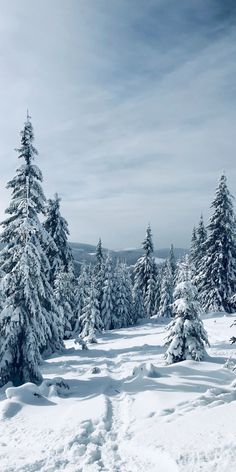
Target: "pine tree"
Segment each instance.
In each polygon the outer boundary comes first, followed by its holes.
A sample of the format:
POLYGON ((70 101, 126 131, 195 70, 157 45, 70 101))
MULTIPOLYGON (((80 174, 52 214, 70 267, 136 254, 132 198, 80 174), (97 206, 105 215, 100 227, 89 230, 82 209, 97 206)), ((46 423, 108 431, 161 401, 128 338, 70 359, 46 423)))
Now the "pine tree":
POLYGON ((68 243, 68 237, 69 233, 68 224, 66 220, 62 216, 60 212, 60 202, 61 200, 56 193, 53 199, 49 199, 47 206, 47 216, 45 221, 44 226, 46 230, 50 235, 55 244, 57 249, 57 253, 55 254, 54 250, 49 247, 47 253, 48 258, 50 262, 52 274, 51 275, 52 281, 57 275, 57 270, 62 270, 67 273, 71 267, 73 263, 73 257, 71 249, 68 243))
MULTIPOLYGON (((134 284, 141 289, 142 294, 144 302, 147 296, 148 288, 150 292, 150 287, 154 288, 156 279, 157 269, 154 257, 153 258, 154 247, 153 249, 152 235, 150 225, 148 225, 146 233, 146 237, 143 243, 144 255, 140 258, 138 260, 135 265, 134 270, 134 284)), ((149 298, 153 300, 155 295, 149 293, 149 298)), ((154 310, 154 307, 151 308, 154 310)))
POLYGON ((156 281, 154 278, 153 274, 151 274, 149 279, 148 284, 147 290, 144 301, 144 305, 146 313, 146 317, 149 318, 155 314, 155 295, 156 285, 156 281))
POLYGON ((104 278, 104 269, 105 263, 103 251, 102 249, 102 245, 101 238, 99 238, 99 239, 96 250, 96 264, 94 268, 95 284, 95 286, 98 292, 99 308, 101 312, 102 294, 104 278))
POLYGON ((86 299, 84 307, 82 311, 82 315, 80 320, 81 326, 81 332, 80 337, 86 341, 92 343, 97 343, 96 337, 96 333, 101 331, 103 324, 100 315, 98 295, 97 289, 95 287, 94 281, 93 279, 90 287, 89 294, 86 299))
POLYGON ((81 266, 79 278, 78 276, 78 284, 76 288, 77 294, 77 304, 76 315, 77 317, 75 321, 75 325, 73 331, 75 332, 72 334, 78 335, 81 331, 82 327, 81 323, 81 319, 85 305, 86 301, 88 298, 90 291, 92 277, 91 270, 91 266, 83 262, 81 266))
POLYGON ((160 264, 162 265, 159 265, 156 277, 155 287, 154 294, 154 315, 157 315, 159 311, 160 307, 161 295, 161 288, 164 270, 165 270, 165 264, 160 264))
POLYGON ((205 354, 205 344, 209 346, 207 334, 203 326, 203 323, 199 315, 199 305, 196 298, 196 290, 191 281, 188 279, 177 284, 174 293, 173 314, 174 312, 175 317, 168 326, 168 334, 165 346, 168 347, 165 356, 168 364, 179 362, 188 359, 199 361, 203 359, 205 354))
POLYGON ((208 229, 208 237, 203 247, 205 254, 201 262, 198 274, 198 284, 204 309, 207 311, 222 311, 231 312, 230 299, 235 291, 236 271, 235 223, 235 219, 233 209, 232 197, 227 186, 226 176, 222 175, 217 189, 215 198, 212 204, 213 212, 208 229))
POLYGON ((34 137, 33 128, 28 114, 21 136, 21 146, 17 150, 19 157, 26 162, 18 168, 15 176, 6 186, 12 190, 12 199, 6 211, 10 216, 2 224, 4 229, 1 235, 1 242, 5 245, 0 254, 0 264, 4 275, 1 282, 4 290, 5 298, 0 316, 0 380, 1 386, 11 380, 15 385, 30 381, 39 383, 42 379, 38 366, 41 360, 41 354, 46 351, 51 352, 62 348, 62 332, 59 314, 55 303, 52 289, 49 280, 49 262, 44 249, 53 242, 41 224, 37 215, 44 211, 45 198, 41 187, 42 175, 37 166, 33 162, 38 153, 33 145, 34 137))
POLYGON ((201 215, 199 224, 196 230, 196 235, 197 241, 195 253, 195 258, 193 274, 193 282, 196 287, 198 291, 199 297, 199 299, 201 299, 200 295, 201 289, 201 267, 203 259, 205 255, 205 245, 207 238, 207 231, 204 224, 203 216, 201 215))
POLYGON ((133 323, 136 324, 139 320, 144 318, 146 317, 146 313, 141 289, 136 285, 133 288, 132 294, 133 302, 132 315, 133 323))
POLYGON ((194 226, 192 234, 190 249, 190 253, 189 257, 193 273, 195 276, 198 259, 198 244, 197 231, 195 226, 194 226))
POLYGON ((75 326, 77 317, 78 295, 75 272, 73 254, 68 242, 69 229, 68 231, 68 222, 62 216, 60 210, 60 199, 56 193, 53 200, 49 198, 47 208, 47 217, 44 223, 44 226, 46 230, 50 235, 55 244, 57 250, 55 251, 50 245, 47 249, 47 254, 51 267, 50 276, 50 280, 55 292, 56 300, 59 305, 64 328, 65 330, 64 335, 66 339, 72 336, 72 332, 75 326))
POLYGON ((78 302, 78 288, 77 286, 73 267, 67 271, 58 270, 54 283, 54 293, 56 302, 59 310, 64 333, 64 338, 67 339, 71 338, 74 330, 77 318, 78 302))
POLYGON ((165 317, 167 318, 172 316, 173 291, 173 277, 172 270, 170 265, 170 261, 167 261, 163 272, 161 288, 159 311, 158 315, 161 317, 165 317))
POLYGON ((101 308, 101 316, 104 328, 106 330, 112 329, 112 328, 116 323, 115 315, 116 316, 115 310, 116 300, 115 285, 115 281, 113 263, 112 259, 110 254, 108 253, 105 263, 104 273, 104 277, 103 294, 101 308))
POLYGON ((172 274, 173 280, 174 281, 175 279, 177 266, 176 259, 174 251, 174 247, 172 243, 171 245, 169 255, 169 262, 172 274))
POLYGON ((121 328, 126 327, 132 324, 132 289, 130 276, 129 271, 125 263, 118 263, 116 270, 116 288, 115 311, 114 309, 115 315, 115 320, 112 319, 111 326, 113 328, 121 328))

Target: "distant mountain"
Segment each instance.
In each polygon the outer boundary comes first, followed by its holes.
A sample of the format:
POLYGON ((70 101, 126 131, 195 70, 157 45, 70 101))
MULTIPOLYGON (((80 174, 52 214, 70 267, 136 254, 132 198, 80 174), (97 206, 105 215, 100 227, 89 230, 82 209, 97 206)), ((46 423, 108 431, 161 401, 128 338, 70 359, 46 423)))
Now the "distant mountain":
MULTIPOLYGON (((84 261, 94 264, 95 262, 96 246, 88 244, 82 243, 70 243, 76 263, 80 264, 84 261)), ((134 265, 139 257, 143 255, 143 249, 142 248, 138 249, 111 250, 110 251, 111 255, 115 258, 125 262, 129 265, 134 265)), ((154 251, 154 256, 158 259, 157 263, 163 261, 168 257, 169 253, 169 248, 162 248, 154 251)), ((174 248, 176 258, 179 259, 183 257, 188 251, 182 248, 174 248)), ((104 253, 108 253, 108 249, 104 248, 104 253)))

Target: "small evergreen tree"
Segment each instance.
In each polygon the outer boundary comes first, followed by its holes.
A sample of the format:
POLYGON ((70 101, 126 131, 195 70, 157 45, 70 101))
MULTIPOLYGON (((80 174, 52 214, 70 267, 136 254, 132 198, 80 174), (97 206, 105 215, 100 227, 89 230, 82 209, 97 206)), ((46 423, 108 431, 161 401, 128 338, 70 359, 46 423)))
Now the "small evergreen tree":
POLYGON ((44 226, 46 230, 50 235, 56 246, 56 254, 54 248, 55 247, 48 246, 47 253, 51 268, 50 273, 50 280, 55 292, 56 299, 59 306, 64 328, 65 329, 64 336, 67 339, 72 336, 72 332, 75 326, 77 317, 78 295, 75 272, 73 255, 67 239, 69 234, 68 225, 67 221, 62 216, 60 210, 60 199, 56 193, 54 199, 49 199, 47 207, 47 217, 44 223, 44 226))
POLYGON ((78 335, 81 331, 82 327, 81 323, 81 319, 85 305, 86 301, 87 300, 89 296, 92 277, 91 270, 91 266, 83 262, 81 266, 79 278, 78 276, 78 284, 76 288, 77 296, 77 305, 76 314, 77 316, 73 330, 75 335, 78 335))
MULTIPOLYGON (((153 246, 151 228, 149 224, 146 233, 146 237, 143 243, 144 255, 140 258, 138 260, 135 265, 134 270, 134 284, 141 289, 142 294, 145 305, 145 298, 147 301, 147 293, 149 288, 149 293, 148 297, 150 301, 151 299, 153 304, 154 305, 154 301, 155 295, 150 293, 150 290, 155 290, 155 283, 156 279, 157 269, 155 261, 153 254, 154 250, 153 246)), ((152 306, 150 311, 153 311, 155 306, 152 306)))
POLYGON ((189 258, 192 269, 193 274, 195 275, 198 262, 198 244, 197 231, 195 226, 194 226, 192 234, 190 249, 190 253, 189 258))
POLYGON ((195 257, 193 271, 193 282, 196 287, 198 292, 199 298, 201 301, 201 267, 203 259, 205 255, 205 246, 207 238, 207 231, 204 224, 203 216, 201 215, 199 224, 196 230, 196 237, 197 241, 196 242, 195 257))
POLYGON ((149 318, 155 314, 155 297, 156 283, 156 279, 155 281, 152 273, 149 278, 147 290, 144 301, 144 305, 146 313, 146 317, 149 318))
POLYGON ((161 288, 159 311, 158 315, 161 317, 165 317, 167 318, 172 316, 173 291, 173 276, 171 268, 170 263, 171 262, 167 261, 165 268, 163 272, 161 288))
POLYGON ((117 272, 116 277, 116 287, 115 312, 115 318, 113 322, 113 319, 111 324, 112 328, 121 328, 126 327, 132 324, 132 291, 130 275, 126 264, 122 264, 118 263, 116 271, 117 272))
POLYGON ((64 333, 65 339, 69 339, 72 335, 73 331, 75 327, 77 311, 78 307, 78 288, 75 282, 74 270, 72 266, 71 270, 65 271, 59 270, 55 279, 54 284, 54 289, 55 299, 59 310, 64 333))
POLYGON ((146 313, 141 289, 136 285, 133 287, 132 296, 133 300, 132 317, 133 323, 136 324, 139 320, 144 318, 146 317, 146 313))
POLYGON ((55 255, 54 249, 49 246, 47 251, 47 255, 50 262, 52 274, 51 275, 52 281, 57 275, 58 270, 62 270, 67 273, 71 267, 73 263, 73 257, 71 249, 68 243, 68 237, 69 233, 67 221, 62 216, 60 212, 60 202, 61 200, 56 193, 53 199, 49 199, 47 206, 47 216, 45 221, 44 226, 47 232, 51 235, 52 239, 55 243, 57 249, 57 253, 55 255))
POLYGON ((97 288, 96 290, 95 286, 94 281, 92 281, 90 288, 89 294, 85 301, 85 305, 82 311, 82 315, 80 320, 81 328, 81 332, 80 337, 86 341, 92 343, 97 343, 96 337, 96 333, 101 331, 103 324, 100 315, 98 296, 97 288))
POLYGON ((104 278, 104 269, 105 263, 104 256, 102 248, 102 244, 101 239, 100 237, 99 239, 96 250, 96 264, 94 268, 95 284, 95 286, 98 292, 99 306, 101 312, 102 294, 104 278))
POLYGON ((105 331, 113 328, 117 321, 115 318, 116 317, 115 308, 116 304, 115 281, 113 263, 112 259, 110 254, 108 253, 105 263, 104 273, 104 277, 103 294, 101 308, 101 317, 105 331))
POLYGON ((161 295, 161 288, 164 270, 165 268, 165 264, 161 264, 160 266, 159 264, 158 271, 156 277, 155 287, 154 294, 154 315, 157 315, 159 311, 160 307, 161 295))
POLYGON ((207 334, 203 326, 203 323, 199 315, 199 304, 196 297, 196 290, 187 275, 187 280, 178 283, 175 289, 174 294, 173 312, 175 317, 168 326, 168 334, 166 344, 167 350, 165 356, 168 364, 179 362, 188 359, 199 361, 204 358, 205 350, 204 344, 209 345, 207 334))
POLYGON ((172 243, 171 245, 169 255, 169 264, 171 269, 173 280, 174 281, 175 279, 177 267, 176 259, 174 251, 174 247, 172 243))
POLYGON ((232 197, 227 186, 226 176, 222 175, 217 189, 215 198, 212 204, 213 212, 208 228, 209 232, 208 237, 203 247, 205 254, 200 265, 198 275, 198 284, 204 309, 207 311, 222 311, 231 312, 231 304, 230 299, 235 291, 236 275, 236 257, 235 234, 235 219, 233 209, 232 197))
POLYGON ((32 164, 37 152, 33 145, 34 137, 33 128, 28 114, 21 136, 21 145, 17 152, 24 162, 17 170, 16 176, 6 186, 12 190, 12 199, 6 212, 11 216, 2 223, 4 229, 0 239, 4 246, 0 254, 0 262, 4 276, 1 282, 5 294, 5 298, 0 316, 0 384, 2 385, 9 381, 16 385, 29 381, 40 383, 42 379, 38 366, 43 352, 52 352, 63 347, 62 338, 62 329, 58 312, 49 280, 49 262, 44 249, 51 244, 51 239, 40 223, 38 216, 44 209, 45 198, 41 187, 42 175, 38 167, 32 164))

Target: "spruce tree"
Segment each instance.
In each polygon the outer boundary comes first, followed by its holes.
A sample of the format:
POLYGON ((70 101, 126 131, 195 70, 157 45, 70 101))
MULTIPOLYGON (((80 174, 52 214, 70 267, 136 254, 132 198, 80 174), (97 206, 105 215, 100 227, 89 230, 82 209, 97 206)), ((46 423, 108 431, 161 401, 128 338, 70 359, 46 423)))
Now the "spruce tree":
POLYGON ((71 338, 74 330, 78 315, 78 288, 73 266, 68 271, 58 270, 55 278, 54 285, 54 293, 56 302, 60 313, 61 321, 63 327, 64 333, 64 338, 67 339, 71 338))
POLYGON ((116 299, 115 284, 115 280, 113 262, 110 254, 108 253, 105 263, 104 272, 104 276, 103 293, 101 307, 101 316, 104 328, 106 330, 112 329, 116 323, 116 318, 115 320, 116 315, 115 311, 116 299))
MULTIPOLYGON (((186 280, 178 283, 175 289, 174 294, 173 312, 175 316, 168 326, 168 334, 165 346, 168 347, 165 356, 168 364, 179 362, 188 359, 192 359, 196 361, 200 361, 204 358, 205 350, 205 344, 209 346, 207 334, 203 326, 203 323, 199 315, 200 309, 196 294, 196 290, 187 274, 186 280)), ((183 270, 182 275, 183 277, 184 272, 183 270)))
POLYGON ((155 314, 155 297, 156 285, 156 281, 154 278, 153 274, 151 274, 149 279, 148 284, 147 290, 144 301, 144 305, 146 313, 146 317, 149 318, 155 314))
POLYGON ((132 319, 134 324, 136 324, 139 320, 144 318, 146 317, 146 313, 141 289, 136 284, 133 288, 132 293, 133 302, 132 315, 132 319))
POLYGON ((128 268, 125 263, 118 263, 116 270, 116 289, 115 308, 114 313, 115 311, 115 317, 114 322, 112 318, 111 327, 114 328, 121 328, 126 327, 132 324, 132 289, 130 276, 128 268))
POLYGON ((175 279, 177 266, 176 259, 174 251, 174 247, 172 243, 171 245, 169 255, 169 263, 171 270, 173 278, 174 281, 175 279))
POLYGON ((163 271, 161 289, 160 298, 160 302, 158 315, 161 317, 165 317, 167 318, 172 316, 173 291, 173 277, 172 270, 170 265, 170 261, 167 261, 165 267, 163 271))
POLYGON ((165 268, 165 264, 160 264, 162 265, 159 265, 156 277, 155 287, 154 294, 154 315, 157 315, 159 311, 160 307, 161 295, 161 288, 164 270, 165 268))
POLYGON ((77 306, 76 313, 77 317, 75 321, 75 325, 73 330, 73 334, 78 335, 81 331, 82 327, 81 323, 81 319, 85 305, 86 301, 88 298, 90 291, 92 276, 91 272, 91 267, 90 265, 83 262, 81 266, 79 278, 78 276, 78 284, 76 288, 77 294, 77 306))
POLYGON ((104 278, 104 269, 105 263, 104 256, 102 248, 102 244, 101 239, 100 237, 99 239, 96 250, 96 263, 94 268, 95 286, 98 292, 99 308, 101 312, 102 294, 104 278))
POLYGON ((82 315, 80 319, 81 329, 80 337, 86 341, 92 343, 97 343, 96 337, 96 333, 101 331, 103 324, 100 315, 98 295, 98 292, 96 288, 93 280, 92 280, 88 296, 86 298, 84 307, 82 311, 82 315))
MULTIPOLYGON (((145 304, 145 298, 146 300, 148 290, 154 289, 156 279, 157 269, 155 261, 153 254, 154 251, 152 239, 152 235, 150 225, 148 225, 145 239, 143 243, 144 255, 140 258, 138 260, 135 265, 134 270, 134 284, 141 289, 142 295, 145 304)), ((149 293, 149 297, 152 301, 154 298, 154 294, 149 293)), ((152 306, 152 311, 154 310, 154 306, 152 306)))
POLYGON ((68 240, 69 230, 67 221, 62 216, 60 210, 60 202, 61 200, 56 193, 53 199, 49 199, 47 206, 47 216, 45 221, 44 226, 46 230, 50 235, 55 244, 57 249, 56 255, 50 246, 48 249, 47 255, 50 262, 52 274, 51 275, 52 281, 57 276, 57 272, 59 269, 65 271, 63 272, 68 272, 74 262, 73 259, 72 251, 69 245, 68 240))
POLYGON ((68 237, 69 233, 68 224, 64 217, 62 217, 60 210, 60 199, 56 193, 53 200, 49 198, 47 208, 47 217, 44 223, 44 227, 51 237, 54 242, 57 249, 56 253, 50 245, 47 249, 47 255, 51 265, 50 277, 51 283, 55 291, 55 295, 60 308, 61 316, 63 321, 63 325, 65 330, 64 335, 66 339, 72 336, 72 332, 75 326, 77 318, 78 294, 73 257, 71 248, 68 242, 68 237), (69 334, 69 329, 71 330, 69 334))
POLYGON ((49 273, 50 265, 44 249, 52 243, 50 236, 42 226, 37 216, 44 211, 45 199, 41 186, 42 178, 41 171, 33 162, 38 153, 33 145, 34 137, 33 128, 28 114, 21 136, 21 146, 17 151, 20 159, 24 159, 24 164, 17 169, 16 176, 6 185, 12 192, 12 199, 6 211, 10 216, 2 224, 4 229, 1 235, 1 242, 5 245, 0 254, 0 264, 4 275, 1 282, 4 290, 5 298, 0 315, 0 384, 2 385, 9 381, 16 385, 29 381, 40 383, 42 379, 38 366, 43 352, 52 352, 63 347, 62 336, 62 329, 58 312, 49 280, 49 273))
POLYGON ((230 312, 232 308, 230 300, 235 291, 236 277, 236 258, 235 235, 235 219, 233 209, 232 197, 228 189, 226 177, 223 173, 220 179, 219 185, 216 191, 216 195, 212 205, 213 211, 208 228, 208 237, 203 247, 205 254, 201 262, 198 274, 198 281, 203 308, 207 311, 222 311, 230 312))
POLYGON ((193 274, 195 275, 198 261, 198 244, 197 231, 195 226, 194 226, 192 234, 190 249, 190 253, 189 258, 191 265, 193 274))

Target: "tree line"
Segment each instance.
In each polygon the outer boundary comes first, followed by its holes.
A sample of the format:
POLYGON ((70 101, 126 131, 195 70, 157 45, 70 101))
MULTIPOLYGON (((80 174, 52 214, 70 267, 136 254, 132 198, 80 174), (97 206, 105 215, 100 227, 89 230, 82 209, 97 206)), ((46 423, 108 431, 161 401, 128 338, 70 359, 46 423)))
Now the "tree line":
POLYGON ((68 242, 69 231, 67 222, 60 212, 60 199, 57 194, 47 201, 42 188, 43 175, 35 162, 38 153, 34 145, 34 131, 29 114, 21 132, 20 146, 16 150, 22 163, 16 170, 16 175, 6 185, 11 191, 11 200, 6 211, 7 217, 2 223, 3 230, 0 237, 3 248, 0 253, 1 296, 0 301, 0 385, 11 381, 16 385, 29 381, 39 383, 43 380, 38 366, 44 357, 64 349, 64 339, 75 338, 85 349, 88 343, 96 343, 96 334, 104 330, 127 327, 138 323, 140 319, 153 317, 170 319, 166 343, 166 362, 177 362, 189 357, 200 361, 204 355, 204 347, 208 342, 200 315, 202 311, 220 311, 233 312, 236 304, 236 265, 235 220, 231 195, 228 189, 225 174, 221 177, 212 206, 213 212, 209 225, 205 228, 202 216, 198 227, 194 228, 189 256, 181 261, 176 261, 172 244, 169 257, 163 264, 156 264, 151 229, 149 224, 143 244, 143 255, 131 269, 122 261, 115 262, 109 252, 105 257, 100 239, 97 246, 95 267, 83 262, 77 277, 72 251, 68 242))

